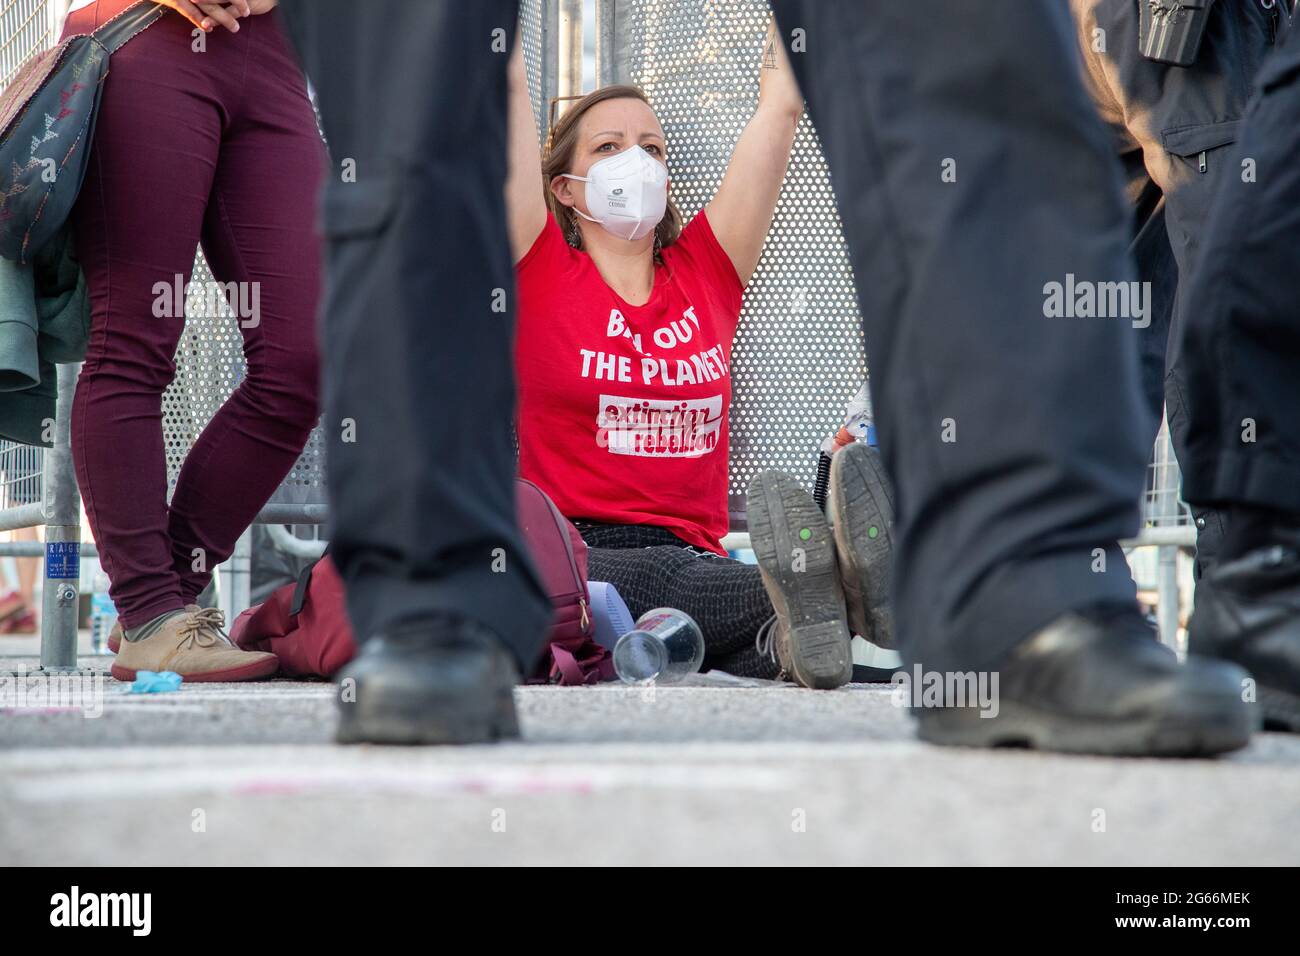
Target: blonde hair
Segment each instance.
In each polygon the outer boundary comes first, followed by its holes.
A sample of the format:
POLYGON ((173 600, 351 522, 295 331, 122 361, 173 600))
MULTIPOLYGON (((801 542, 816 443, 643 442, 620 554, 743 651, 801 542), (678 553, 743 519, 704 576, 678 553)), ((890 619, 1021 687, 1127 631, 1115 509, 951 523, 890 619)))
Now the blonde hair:
MULTIPOLYGON (((552 122, 549 135, 542 159, 543 186, 546 203, 567 240, 576 233, 576 215, 572 209, 558 200, 549 187, 554 177, 570 171, 578 143, 578 131, 582 117, 594 106, 604 101, 621 98, 637 99, 649 106, 649 102, 643 91, 633 85, 609 85, 587 94, 565 112, 558 122, 552 122)), ((655 228, 657 250, 668 247, 679 237, 683 227, 682 215, 669 195, 664 215, 655 228)), ((551 102, 552 114, 558 100, 551 102)))

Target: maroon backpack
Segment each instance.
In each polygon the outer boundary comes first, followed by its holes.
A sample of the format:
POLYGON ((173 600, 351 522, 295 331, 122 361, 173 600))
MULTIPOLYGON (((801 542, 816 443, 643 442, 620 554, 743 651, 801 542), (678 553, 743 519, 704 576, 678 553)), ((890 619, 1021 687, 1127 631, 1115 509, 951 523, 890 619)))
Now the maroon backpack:
POLYGON ((543 585, 555 609, 547 639, 547 648, 531 680, 570 685, 614 679, 613 660, 608 650, 593 640, 594 625, 588 604, 587 577, 587 547, 578 530, 564 517, 551 499, 533 482, 520 478, 515 482, 518 521, 543 585))
MULTIPOLYGON (((581 685, 614 678, 610 652, 593 641, 593 624, 587 602, 587 549, 579 533, 538 486, 524 479, 515 481, 518 518, 528 549, 555 610, 547 636, 547 645, 528 681, 581 685)), ((277 588, 264 602, 241 613, 231 626, 231 639, 242 649, 275 653, 284 676, 331 677, 355 656, 356 646, 345 610, 343 583, 330 557, 326 555, 304 570, 298 582, 277 588)))

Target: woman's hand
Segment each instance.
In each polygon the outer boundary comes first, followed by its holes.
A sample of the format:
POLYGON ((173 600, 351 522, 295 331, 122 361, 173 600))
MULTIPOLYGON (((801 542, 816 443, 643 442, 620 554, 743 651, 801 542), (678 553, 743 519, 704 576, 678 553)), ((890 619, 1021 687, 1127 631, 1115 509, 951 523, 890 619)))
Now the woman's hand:
POLYGON ((211 32, 219 26, 225 27, 228 31, 234 33, 239 31, 238 19, 268 12, 277 5, 278 0, 156 0, 161 4, 177 11, 203 32, 211 32))

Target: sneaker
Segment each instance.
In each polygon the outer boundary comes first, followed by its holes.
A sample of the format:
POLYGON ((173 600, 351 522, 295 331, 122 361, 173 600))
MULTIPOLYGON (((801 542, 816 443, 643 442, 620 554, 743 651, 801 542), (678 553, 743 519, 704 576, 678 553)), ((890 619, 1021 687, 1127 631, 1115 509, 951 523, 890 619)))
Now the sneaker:
POLYGON ((747 503, 749 532, 760 571, 776 615, 769 635, 784 674, 807 688, 832 689, 847 683, 852 675, 851 635, 846 620, 845 601, 840 582, 834 542, 829 524, 811 495, 792 478, 779 472, 769 471, 756 476, 749 485, 747 503))
POLYGON ((836 453, 832 458, 827 503, 827 517, 832 527, 850 630, 877 647, 891 649, 896 647, 890 592, 893 537, 893 495, 879 452, 865 443, 855 442, 836 453))
POLYGON ((180 674, 186 682, 230 682, 252 680, 272 676, 278 669, 278 661, 273 653, 243 651, 234 647, 224 632, 224 616, 219 609, 187 605, 183 612, 172 616, 148 637, 134 641, 122 640, 110 673, 118 681, 133 681, 139 671, 170 671, 180 674))

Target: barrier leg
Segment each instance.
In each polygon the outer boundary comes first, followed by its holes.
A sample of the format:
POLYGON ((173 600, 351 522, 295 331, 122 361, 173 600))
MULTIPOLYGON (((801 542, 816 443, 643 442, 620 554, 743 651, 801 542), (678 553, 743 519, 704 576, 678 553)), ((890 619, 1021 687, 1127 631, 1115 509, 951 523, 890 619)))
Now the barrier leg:
POLYGON ((250 527, 241 535, 230 558, 218 566, 218 603, 227 620, 227 624, 231 623, 238 614, 249 607, 251 596, 251 542, 252 534, 250 527))
POLYGON ((77 652, 81 530, 80 523, 80 497, 73 467, 70 445, 70 415, 80 364, 58 366, 57 399, 53 446, 44 455, 43 496, 46 530, 41 632, 41 672, 77 672, 77 652))
POLYGON ((1178 636, 1180 601, 1177 573, 1178 548, 1171 546, 1162 546, 1157 549, 1157 616, 1160 639, 1163 643, 1177 651, 1179 647, 1178 636))

